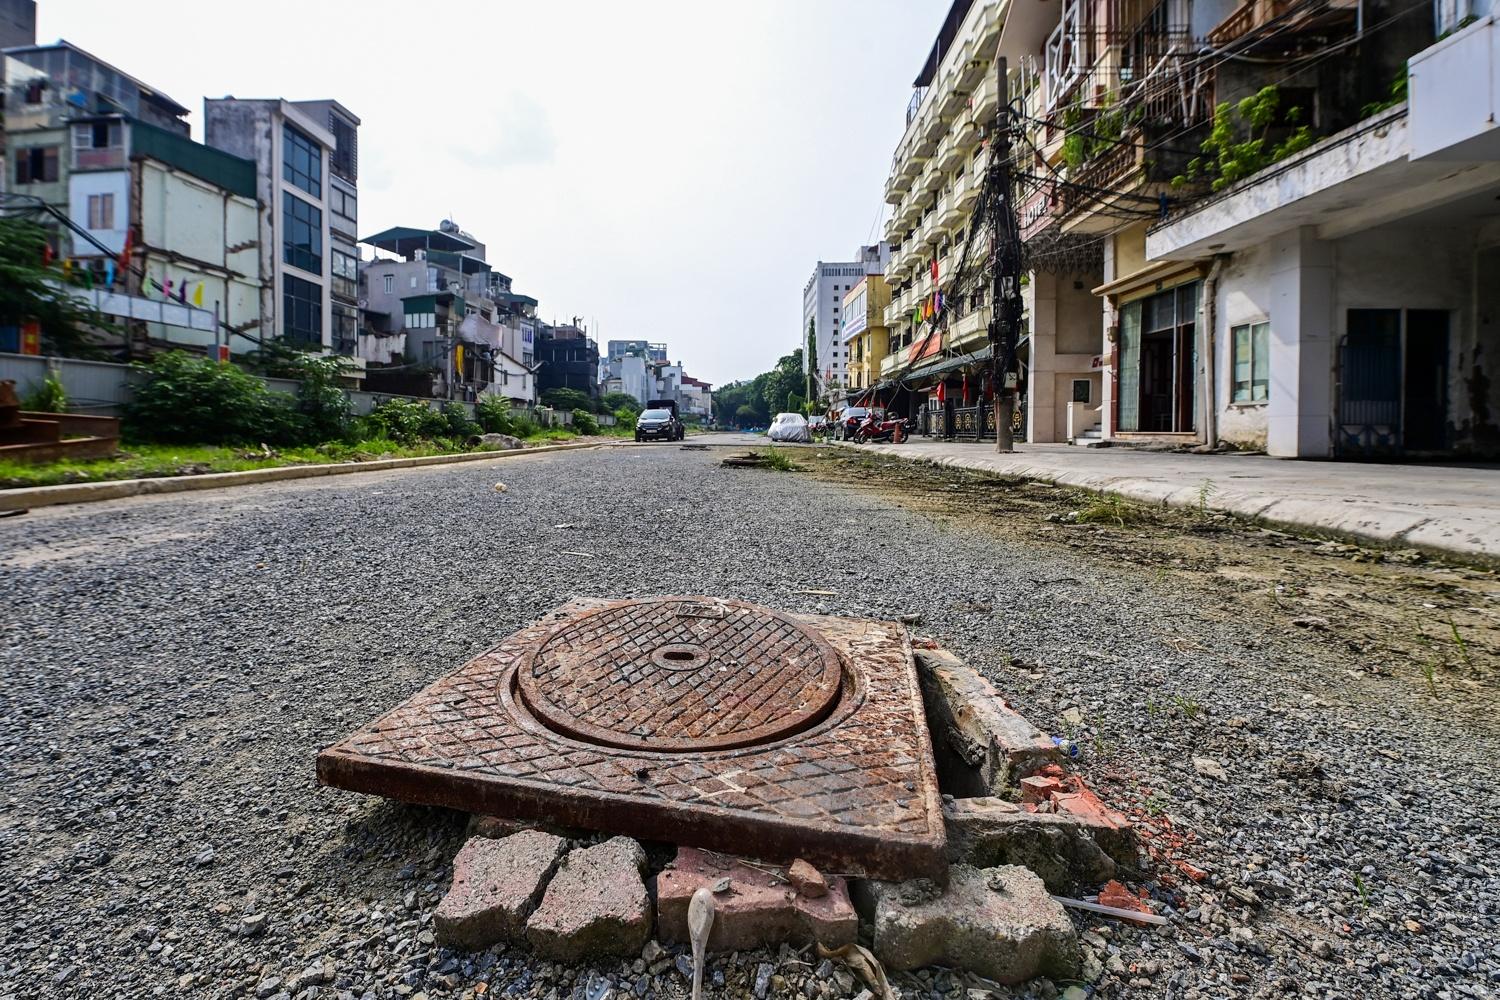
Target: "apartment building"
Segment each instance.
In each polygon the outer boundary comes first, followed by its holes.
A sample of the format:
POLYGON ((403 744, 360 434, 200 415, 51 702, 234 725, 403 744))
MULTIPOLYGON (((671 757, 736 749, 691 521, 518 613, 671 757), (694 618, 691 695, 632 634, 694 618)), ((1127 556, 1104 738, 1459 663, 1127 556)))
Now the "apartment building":
POLYGON ((890 297, 884 316, 889 350, 871 372, 883 402, 917 420, 919 429, 947 434, 963 427, 982 434, 984 378, 987 371, 989 308, 985 283, 977 280, 989 251, 987 235, 973 230, 973 217, 988 167, 986 139, 991 136, 999 103, 999 79, 993 61, 1008 4, 1002 0, 954 0, 920 67, 906 112, 906 126, 894 152, 884 194, 890 210, 884 234, 889 247, 889 265, 883 270, 890 297))
POLYGON ((884 241, 872 246, 861 246, 852 260, 844 262, 818 262, 804 287, 804 307, 800 345, 804 347, 804 371, 809 371, 816 384, 815 395, 829 399, 848 387, 848 359, 844 344, 842 307, 845 294, 868 275, 883 273, 890 258, 889 246, 884 241), (806 347, 809 330, 814 334, 817 370, 810 370, 806 347))
POLYGON ((888 353, 889 337, 885 316, 890 299, 889 288, 883 275, 865 275, 845 295, 842 305, 844 353, 847 358, 848 387, 852 395, 868 395, 878 379, 880 365, 888 353))

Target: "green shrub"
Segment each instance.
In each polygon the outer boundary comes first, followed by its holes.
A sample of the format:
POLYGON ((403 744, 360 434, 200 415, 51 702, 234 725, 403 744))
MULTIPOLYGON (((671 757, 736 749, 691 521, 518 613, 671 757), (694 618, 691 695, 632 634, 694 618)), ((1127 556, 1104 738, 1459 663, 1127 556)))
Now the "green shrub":
POLYGON ((424 438, 437 438, 447 433, 449 428, 447 419, 421 401, 402 398, 392 398, 379 403, 366 418, 366 433, 373 431, 373 435, 410 445, 424 438))
POLYGON ((286 367, 286 376, 296 378, 300 382, 295 407, 301 419, 300 435, 305 443, 315 444, 347 438, 352 432, 352 401, 339 382, 348 362, 339 357, 303 354, 290 360, 286 367))
POLYGON ((592 400, 588 393, 580 390, 565 388, 552 388, 543 392, 541 398, 544 405, 558 410, 592 409, 592 400))
POLYGON ((513 418, 512 423, 512 429, 511 433, 518 438, 526 438, 534 435, 537 431, 537 425, 529 416, 521 416, 513 418))
POLYGON ((475 415, 479 425, 485 433, 514 434, 510 402, 503 398, 491 395, 481 396, 476 405, 475 415))
POLYGON ((63 385, 53 372, 49 371, 42 381, 21 399, 21 409, 29 411, 55 413, 63 413, 67 411, 68 398, 63 385))
POLYGON ((603 411, 612 413, 619 419, 622 410, 628 410, 631 414, 631 421, 642 409, 640 402, 632 395, 621 392, 612 392, 604 395, 600 401, 603 411))
POLYGON ((467 409, 460 403, 451 400, 443 404, 440 414, 446 426, 439 436, 450 438, 462 442, 481 433, 481 426, 471 418, 467 409))
POLYGON ((572 413, 572 427, 578 433, 584 435, 595 435, 599 433, 599 426, 593 414, 583 409, 574 409, 572 413))
POLYGON ((294 409, 295 400, 289 395, 268 390, 264 382, 234 366, 176 351, 157 356, 150 364, 134 366, 146 379, 134 390, 134 399, 124 408, 127 433, 136 440, 170 443, 230 444, 295 444, 303 437, 305 421, 294 409))

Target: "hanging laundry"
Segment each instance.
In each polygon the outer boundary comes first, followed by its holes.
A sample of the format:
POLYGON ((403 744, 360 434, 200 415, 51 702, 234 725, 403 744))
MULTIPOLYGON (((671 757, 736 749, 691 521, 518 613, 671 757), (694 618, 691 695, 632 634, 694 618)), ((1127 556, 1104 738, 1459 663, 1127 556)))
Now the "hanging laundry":
POLYGON ((116 261, 112 258, 106 258, 104 268, 106 285, 112 288, 114 286, 116 274, 116 261))
POLYGON ((196 284, 193 295, 193 304, 198 307, 202 307, 203 303, 204 283, 200 281, 196 284))

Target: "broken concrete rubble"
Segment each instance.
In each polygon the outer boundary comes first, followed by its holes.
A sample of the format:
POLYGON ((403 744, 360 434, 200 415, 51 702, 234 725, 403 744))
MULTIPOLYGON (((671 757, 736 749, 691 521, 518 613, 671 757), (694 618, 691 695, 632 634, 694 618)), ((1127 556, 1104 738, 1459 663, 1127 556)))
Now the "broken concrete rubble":
POLYGON ((571 852, 562 860, 539 906, 526 922, 526 938, 538 954, 556 960, 574 961, 596 956, 637 954, 651 935, 652 925, 650 900, 642 875, 646 862, 645 852, 634 840, 617 836, 601 844, 571 852))
POLYGON ((905 883, 862 881, 855 885, 855 897, 863 916, 873 924, 873 952, 889 971, 903 971, 936 964, 955 966, 1007 985, 1044 974, 1056 978, 1072 977, 1078 973, 1080 958, 1076 930, 1060 904, 1051 898, 1041 880, 1027 869, 1012 865, 983 869, 955 864, 945 890, 925 880, 905 883))
POLYGON ((946 801, 944 808, 950 862, 984 869, 1009 864, 1025 866, 1040 877, 1052 893, 1069 893, 1081 886, 1093 886, 1115 877, 1116 861, 1095 842, 1091 828, 1070 814, 1031 812, 1017 804, 994 796, 946 801))
POLYGON ((1138 863, 1139 851, 1136 831, 1125 816, 1105 805, 1084 783, 1081 777, 1065 772, 1061 766, 1053 764, 1045 766, 1040 773, 1022 782, 1022 808, 1040 814, 1065 814, 1087 827, 1095 843, 1119 864, 1134 868, 1138 863))
POLYGON ((817 879, 807 881, 816 893, 818 881, 823 883, 822 895, 810 895, 772 870, 692 848, 679 848, 676 858, 657 878, 657 909, 659 933, 665 941, 688 942, 687 914, 690 901, 697 888, 713 888, 728 877, 728 890, 715 894, 716 916, 708 941, 708 950, 716 952, 744 950, 786 942, 797 944, 820 943, 832 949, 854 941, 859 924, 843 878, 827 878, 816 871, 817 879))
POLYGON ((475 837, 468 840, 455 858, 452 886, 433 914, 435 936, 444 946, 477 951, 499 941, 521 940, 528 920, 568 846, 562 838, 536 831, 522 831, 501 839, 475 837))
POLYGON ((1059 749, 1050 739, 1007 705, 991 683, 946 649, 914 649, 914 655, 931 733, 946 792, 956 795, 1001 795, 1013 790, 1021 779, 1061 757, 1059 749))

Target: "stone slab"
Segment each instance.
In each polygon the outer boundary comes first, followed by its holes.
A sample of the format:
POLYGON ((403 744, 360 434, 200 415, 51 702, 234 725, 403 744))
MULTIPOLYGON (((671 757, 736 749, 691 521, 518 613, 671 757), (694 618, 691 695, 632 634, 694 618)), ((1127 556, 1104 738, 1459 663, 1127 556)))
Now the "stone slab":
POLYGON ((561 862, 540 904, 527 921, 525 937, 540 956, 561 961, 576 961, 593 957, 638 955, 652 931, 652 913, 649 895, 642 877, 647 857, 639 844, 629 838, 615 837, 601 844, 570 852, 561 862))
POLYGON ((1117 862, 1095 842, 1092 828, 1069 813, 1035 813, 1007 800, 994 797, 955 799, 944 804, 950 862, 985 869, 1009 864, 1023 866, 1038 875, 1052 893, 1070 894, 1082 886, 1093 887, 1116 877, 1117 862))
POLYGON ((663 940, 688 943, 687 913, 690 900, 698 888, 712 888, 726 878, 730 879, 729 891, 714 894, 716 914, 707 945, 710 952, 741 951, 788 942, 799 945, 817 942, 834 949, 855 940, 859 921, 849 898, 847 884, 843 878, 822 876, 823 895, 813 895, 798 889, 772 867, 747 865, 739 860, 690 848, 680 848, 672 865, 657 875, 657 911, 659 932, 663 940))
POLYGON ((1010 866, 982 869, 961 865, 953 866, 945 890, 926 880, 897 883, 865 881, 856 884, 857 899, 873 924, 873 951, 888 971, 906 971, 930 965, 957 967, 1004 984, 1018 983, 1042 974, 1059 980, 1077 977, 1080 961, 1076 930, 1060 904, 1051 898, 1041 880, 1025 868, 1010 866))
POLYGON ((564 839, 538 831, 521 831, 498 840, 480 836, 469 839, 456 855, 451 888, 434 912, 434 933, 441 944, 457 949, 480 950, 500 941, 522 940, 527 918, 535 908, 567 847, 564 839))

